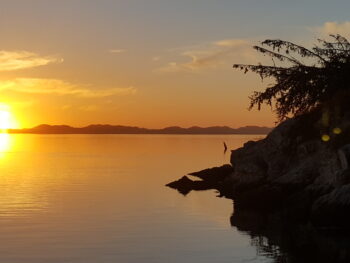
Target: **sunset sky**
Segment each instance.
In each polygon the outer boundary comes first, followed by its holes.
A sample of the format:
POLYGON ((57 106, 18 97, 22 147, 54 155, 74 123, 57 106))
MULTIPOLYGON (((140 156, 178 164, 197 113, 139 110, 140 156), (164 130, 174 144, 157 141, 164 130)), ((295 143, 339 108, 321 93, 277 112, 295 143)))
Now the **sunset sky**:
POLYGON ((274 125, 276 118, 267 106, 261 111, 248 111, 249 101, 248 96, 255 90, 260 90, 268 84, 262 83, 258 76, 241 73, 232 69, 233 63, 253 63, 267 61, 250 47, 267 38, 279 38, 310 46, 317 38, 332 33, 340 33, 347 36, 350 31, 350 1, 298 0, 291 1, 271 0, 214 0, 65 0, 54 1, 44 0, 1 0, 0 27, 1 36, 0 49, 0 112, 10 112, 11 127, 30 127, 43 123, 82 126, 94 123, 104 123, 158 128, 174 125, 187 127, 194 125, 204 126, 223 125, 234 127, 249 125, 274 125))

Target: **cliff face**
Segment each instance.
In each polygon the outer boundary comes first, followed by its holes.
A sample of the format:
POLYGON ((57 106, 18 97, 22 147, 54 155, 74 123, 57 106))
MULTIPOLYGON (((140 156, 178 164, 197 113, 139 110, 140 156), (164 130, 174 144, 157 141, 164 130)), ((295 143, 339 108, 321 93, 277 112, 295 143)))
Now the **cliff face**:
POLYGON ((346 151, 350 136, 349 129, 350 118, 343 118, 337 123, 338 129, 333 132, 328 126, 329 141, 321 141, 322 128, 319 121, 321 114, 311 115, 290 119, 277 126, 265 139, 255 142, 251 141, 246 143, 242 148, 232 151, 231 160, 233 171, 229 176, 228 182, 231 186, 231 194, 235 201, 235 209, 251 209, 265 211, 278 212, 287 215, 288 219, 309 220, 318 225, 335 225, 344 226, 350 218, 350 171, 347 167, 347 160, 346 151))

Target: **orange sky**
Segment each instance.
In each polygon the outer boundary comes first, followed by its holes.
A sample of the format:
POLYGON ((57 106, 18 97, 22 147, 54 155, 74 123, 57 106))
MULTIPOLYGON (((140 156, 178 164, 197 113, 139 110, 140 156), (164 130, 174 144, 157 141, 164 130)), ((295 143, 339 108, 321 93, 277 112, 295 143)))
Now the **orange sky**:
POLYGON ((174 125, 187 127, 194 125, 202 126, 225 125, 236 127, 247 125, 260 125, 273 126, 276 118, 267 106, 261 111, 248 111, 249 101, 248 97, 255 90, 261 90, 268 84, 261 82, 258 76, 234 71, 231 65, 235 63, 254 63, 267 60, 255 53, 251 46, 268 37, 285 38, 301 43, 312 43, 316 37, 326 33, 349 32, 350 23, 345 20, 347 15, 346 8, 328 6, 327 1, 319 10, 309 3, 299 10, 300 19, 296 20, 287 14, 293 6, 289 4, 272 4, 268 1, 260 1, 254 5, 241 1, 189 1, 151 0, 146 3, 140 0, 122 1, 111 1, 107 0, 45 1, 3 0, 2 4, 0 58, 0 105, 12 114, 11 127, 30 127, 43 123, 82 126, 94 123, 104 123, 158 128, 174 125), (316 16, 311 10, 319 12, 327 9, 328 16, 316 16), (267 5, 272 8, 262 12, 261 8, 267 5), (340 19, 344 22, 335 22, 335 15, 340 19), (281 14, 285 14, 285 19, 281 19, 281 14))

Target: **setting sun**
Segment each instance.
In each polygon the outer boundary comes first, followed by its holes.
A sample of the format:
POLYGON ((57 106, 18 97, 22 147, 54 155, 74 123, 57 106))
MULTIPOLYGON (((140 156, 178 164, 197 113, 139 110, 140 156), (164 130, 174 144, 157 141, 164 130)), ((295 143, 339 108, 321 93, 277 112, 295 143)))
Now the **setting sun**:
POLYGON ((3 132, 7 130, 8 129, 17 128, 16 122, 12 113, 9 106, 5 104, 0 104, 0 130, 3 132))
POLYGON ((11 128, 10 125, 11 127, 10 120, 10 116, 11 116, 9 112, 7 111, 1 110, 0 113, 0 129, 4 130, 7 129, 11 128))

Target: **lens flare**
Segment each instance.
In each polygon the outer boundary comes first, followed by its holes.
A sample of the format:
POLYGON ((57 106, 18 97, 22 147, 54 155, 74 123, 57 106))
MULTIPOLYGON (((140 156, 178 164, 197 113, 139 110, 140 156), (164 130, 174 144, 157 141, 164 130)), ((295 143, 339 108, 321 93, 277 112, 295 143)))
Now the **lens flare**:
POLYGON ((321 138, 323 140, 321 141, 328 142, 330 140, 330 136, 327 134, 323 134, 321 138))
POLYGON ((342 130, 339 128, 337 127, 333 129, 332 132, 337 135, 342 133, 342 130))

